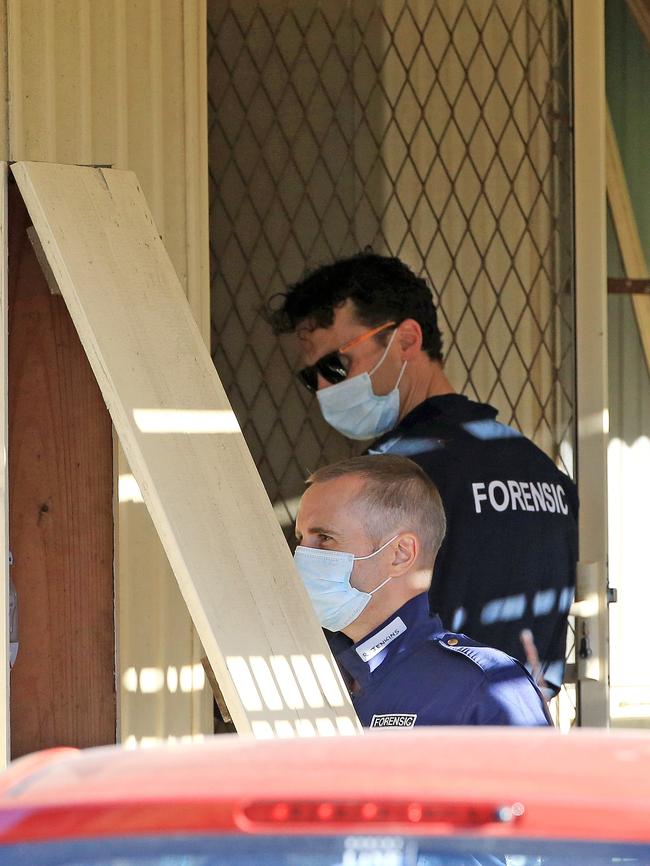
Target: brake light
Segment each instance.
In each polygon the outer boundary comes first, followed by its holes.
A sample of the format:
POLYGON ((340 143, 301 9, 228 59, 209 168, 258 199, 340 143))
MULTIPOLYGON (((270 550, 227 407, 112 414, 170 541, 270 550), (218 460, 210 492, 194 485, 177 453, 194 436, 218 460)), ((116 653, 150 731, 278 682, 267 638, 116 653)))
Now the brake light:
POLYGON ((257 801, 247 804, 242 811, 244 817, 254 825, 318 825, 335 824, 356 825, 379 824, 432 825, 443 824, 458 827, 478 826, 493 823, 504 823, 519 819, 524 813, 524 805, 517 803, 505 806, 491 803, 469 803, 369 800, 339 801, 335 800, 309 801, 282 800, 278 801, 257 801))

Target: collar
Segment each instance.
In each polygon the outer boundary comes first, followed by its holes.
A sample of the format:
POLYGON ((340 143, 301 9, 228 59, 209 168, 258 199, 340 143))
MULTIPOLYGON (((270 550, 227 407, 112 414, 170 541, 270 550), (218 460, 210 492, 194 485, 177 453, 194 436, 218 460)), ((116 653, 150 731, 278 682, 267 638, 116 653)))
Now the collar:
POLYGON ((428 593, 424 592, 411 599, 376 628, 358 642, 336 654, 336 662, 363 688, 373 679, 379 679, 387 662, 390 658, 410 652, 411 648, 419 644, 425 639, 434 635, 446 633, 438 616, 430 614, 428 593), (378 660, 380 653, 382 657, 379 665, 378 660))
POLYGON ((408 434, 420 425, 423 425, 427 433, 430 433, 430 425, 437 420, 453 424, 462 424, 466 422, 487 419, 492 420, 497 417, 497 409, 487 404, 483 404, 473 401, 461 394, 452 393, 428 398, 415 407, 391 430, 378 439, 369 446, 366 453, 377 454, 389 451, 396 441, 408 434))

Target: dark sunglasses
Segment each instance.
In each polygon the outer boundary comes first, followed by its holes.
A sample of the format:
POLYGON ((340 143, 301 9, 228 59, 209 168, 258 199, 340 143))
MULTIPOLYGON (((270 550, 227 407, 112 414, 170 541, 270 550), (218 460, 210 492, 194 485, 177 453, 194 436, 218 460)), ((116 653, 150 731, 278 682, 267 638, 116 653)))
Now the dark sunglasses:
POLYGON ((389 322, 361 334, 336 350, 324 355, 313 364, 305 367, 297 372, 297 377, 310 392, 316 392, 318 388, 318 375, 333 385, 344 381, 347 377, 348 373, 341 355, 343 353, 387 329, 396 326, 396 322, 389 322))

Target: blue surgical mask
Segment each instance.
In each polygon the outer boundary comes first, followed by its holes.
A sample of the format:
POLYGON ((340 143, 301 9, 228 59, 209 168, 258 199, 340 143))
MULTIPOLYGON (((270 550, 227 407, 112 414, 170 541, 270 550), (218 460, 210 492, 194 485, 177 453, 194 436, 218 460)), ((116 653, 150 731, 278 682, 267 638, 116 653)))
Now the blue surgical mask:
POLYGON ((295 551, 294 558, 296 567, 309 595, 321 625, 332 631, 340 631, 352 623, 362 612, 370 601, 372 596, 392 578, 389 577, 371 592, 363 592, 351 586, 350 579, 355 561, 369 559, 382 551, 399 536, 396 535, 368 556, 356 556, 351 553, 298 546, 295 551))
POLYGON ((331 426, 350 439, 363 440, 375 438, 392 429, 398 421, 400 405, 399 385, 407 363, 403 364, 394 387, 387 395, 375 395, 372 386, 371 377, 384 361, 397 332, 395 330, 382 356, 373 369, 317 391, 317 396, 323 417, 331 426))

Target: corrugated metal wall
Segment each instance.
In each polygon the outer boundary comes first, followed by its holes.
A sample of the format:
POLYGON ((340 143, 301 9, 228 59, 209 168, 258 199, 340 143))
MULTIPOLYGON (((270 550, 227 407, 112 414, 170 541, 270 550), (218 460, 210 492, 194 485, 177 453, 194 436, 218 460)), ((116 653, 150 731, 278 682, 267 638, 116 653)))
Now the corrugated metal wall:
MULTIPOLYGON (((9 138, 6 153, 9 159, 110 165, 135 170, 206 341, 209 337, 209 297, 207 248, 207 143, 205 97, 205 0, 7 0, 8 35, 9 138)), ((117 527, 119 665, 122 739, 212 731, 211 701, 200 664, 200 648, 174 578, 124 459, 119 456, 120 497, 117 527)))

